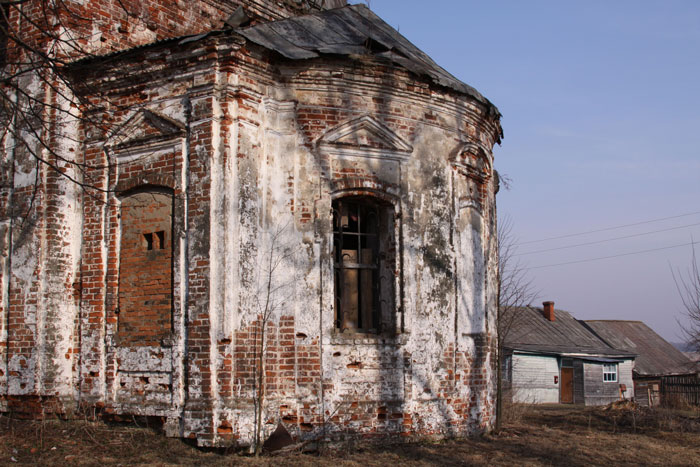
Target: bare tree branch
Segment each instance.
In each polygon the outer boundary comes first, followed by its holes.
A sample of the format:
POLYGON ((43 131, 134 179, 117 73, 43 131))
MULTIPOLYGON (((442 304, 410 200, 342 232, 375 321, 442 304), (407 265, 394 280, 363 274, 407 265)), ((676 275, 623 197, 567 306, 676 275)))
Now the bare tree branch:
MULTIPOLYGON (((97 57, 101 51, 93 45, 95 36, 90 26, 92 21, 85 4, 60 0, 37 0, 33 1, 0 1, 0 37, 4 60, 0 67, 0 133, 5 159, 32 157, 41 164, 41 170, 47 170, 70 182, 83 188, 85 193, 98 199, 104 199, 95 195, 110 191, 99 171, 110 165, 98 161, 91 163, 83 161, 79 151, 65 152, 59 142, 82 144, 82 139, 77 132, 89 128, 105 129, 105 122, 99 120, 109 113, 119 112, 123 107, 117 100, 88 84, 75 69, 76 61, 97 57)), ((120 7, 131 22, 140 21, 140 15, 120 3, 120 7)))
POLYGON ((509 216, 499 220, 497 233, 499 269, 498 284, 498 307, 497 328, 498 332, 497 359, 497 429, 500 429, 503 416, 503 387, 502 374, 504 359, 504 345, 511 331, 521 324, 522 316, 520 310, 524 307, 529 305, 536 300, 539 294, 534 287, 533 281, 524 265, 519 261, 515 255, 516 246, 517 242, 513 233, 513 224, 509 216))
POLYGON ((673 278, 684 308, 684 312, 686 319, 686 323, 678 322, 681 328, 687 344, 696 351, 700 351, 700 269, 696 256, 694 240, 691 237, 691 262, 686 271, 676 270, 671 269, 673 278))
POLYGON ((270 235, 269 243, 265 252, 262 265, 258 273, 259 277, 257 281, 259 289, 255 296, 259 319, 259 334, 256 338, 255 351, 257 355, 257 364, 254 368, 255 376, 255 436, 254 443, 255 455, 259 456, 262 451, 262 430, 263 422, 262 418, 265 404, 265 363, 267 340, 267 326, 274 313, 287 301, 287 295, 283 292, 288 289, 293 282, 293 277, 282 277, 280 269, 283 265, 293 261, 295 249, 283 243, 283 235, 288 232, 289 222, 277 227, 270 235))

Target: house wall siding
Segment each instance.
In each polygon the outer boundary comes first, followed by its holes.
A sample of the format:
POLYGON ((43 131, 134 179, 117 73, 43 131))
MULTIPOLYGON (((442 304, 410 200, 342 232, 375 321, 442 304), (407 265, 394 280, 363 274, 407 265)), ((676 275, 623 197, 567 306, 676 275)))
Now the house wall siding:
POLYGON ((659 405, 660 401, 660 397, 661 379, 657 377, 638 377, 634 379, 635 401, 636 402, 641 405, 651 407, 659 405))
POLYGON ((559 367, 558 358, 554 356, 524 355, 515 353, 512 359, 512 392, 514 401, 522 403, 558 403, 560 398, 560 384, 555 382, 555 378, 559 379, 559 367))
POLYGON ((624 394, 625 399, 634 400, 636 395, 633 374, 634 364, 634 360, 625 360, 619 364, 618 372, 619 376, 619 383, 626 385, 626 390, 624 394))
MULTIPOLYGON (((554 376, 560 377, 558 357, 537 355, 527 355, 514 353, 512 359, 512 381, 509 385, 513 401, 523 403, 558 403, 560 399, 560 383, 554 384, 554 376)), ((624 397, 631 400, 634 396, 634 390, 632 376, 633 360, 624 360, 618 364, 618 382, 603 382, 603 364, 573 358, 574 376, 574 404, 603 405, 620 399, 620 384, 625 384, 627 388, 624 397)))
POLYGON ((603 364, 592 362, 583 362, 584 376, 584 381, 585 405, 604 405, 620 399, 620 384, 625 384, 627 387, 627 391, 624 396, 629 399, 634 397, 634 391, 632 375, 633 360, 626 360, 618 364, 618 382, 603 382, 603 364))
POLYGON ((585 404, 585 389, 584 368, 584 364, 582 360, 578 359, 573 359, 574 376, 574 404, 585 404))

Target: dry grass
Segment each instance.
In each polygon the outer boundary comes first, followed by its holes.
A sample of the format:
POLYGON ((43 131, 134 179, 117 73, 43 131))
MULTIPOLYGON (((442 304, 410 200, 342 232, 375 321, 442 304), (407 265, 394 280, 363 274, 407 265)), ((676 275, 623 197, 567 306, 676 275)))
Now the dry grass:
POLYGON ((0 465, 10 465, 14 463, 48 465, 305 465, 358 466, 395 465, 409 466, 430 465, 567 465, 572 466, 607 465, 700 465, 700 416, 697 411, 650 410, 627 404, 601 408, 585 408, 567 406, 513 407, 514 415, 501 432, 476 439, 402 445, 387 445, 349 452, 335 452, 324 455, 295 453, 279 457, 250 458, 239 454, 197 449, 179 440, 166 438, 147 427, 107 425, 101 422, 79 421, 23 421, 0 417, 0 465))

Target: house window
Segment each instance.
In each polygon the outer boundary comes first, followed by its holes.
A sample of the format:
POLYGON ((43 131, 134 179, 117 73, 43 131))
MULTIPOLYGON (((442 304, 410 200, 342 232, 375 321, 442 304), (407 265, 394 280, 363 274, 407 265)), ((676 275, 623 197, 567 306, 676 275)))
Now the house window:
POLYGON ((393 207, 374 198, 353 196, 339 199, 333 202, 333 237, 335 292, 335 322, 337 330, 351 332, 380 333, 393 332, 395 328, 393 317, 393 268, 394 257, 393 232, 394 228, 393 207))
POLYGON ((603 364, 603 382, 617 382, 617 378, 618 364, 603 364))

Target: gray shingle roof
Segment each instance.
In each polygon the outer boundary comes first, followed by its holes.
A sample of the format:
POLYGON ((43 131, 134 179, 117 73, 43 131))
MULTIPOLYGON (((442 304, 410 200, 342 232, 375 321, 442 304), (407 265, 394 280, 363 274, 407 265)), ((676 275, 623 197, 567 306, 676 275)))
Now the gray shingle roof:
POLYGON ((380 18, 364 5, 352 5, 344 7, 257 25, 235 31, 254 43, 272 50, 290 59, 297 60, 316 58, 324 54, 343 55, 348 56, 369 54, 390 60, 416 74, 429 77, 433 82, 470 96, 486 106, 492 115, 500 116, 497 108, 474 88, 460 81, 434 62, 433 60, 380 18))
POLYGON ((613 348, 605 343, 567 312, 562 310, 555 310, 555 321, 551 322, 544 317, 542 308, 530 307, 519 307, 516 312, 518 316, 505 338, 505 347, 514 350, 562 355, 580 355, 594 357, 622 357, 631 358, 636 354, 627 350, 613 348))
POLYGON ((635 364, 635 373, 645 376, 668 374, 678 374, 694 372, 695 364, 671 344, 666 341, 644 323, 639 321, 601 320, 588 320, 584 323, 594 331, 597 335, 611 346, 638 354, 635 364))

